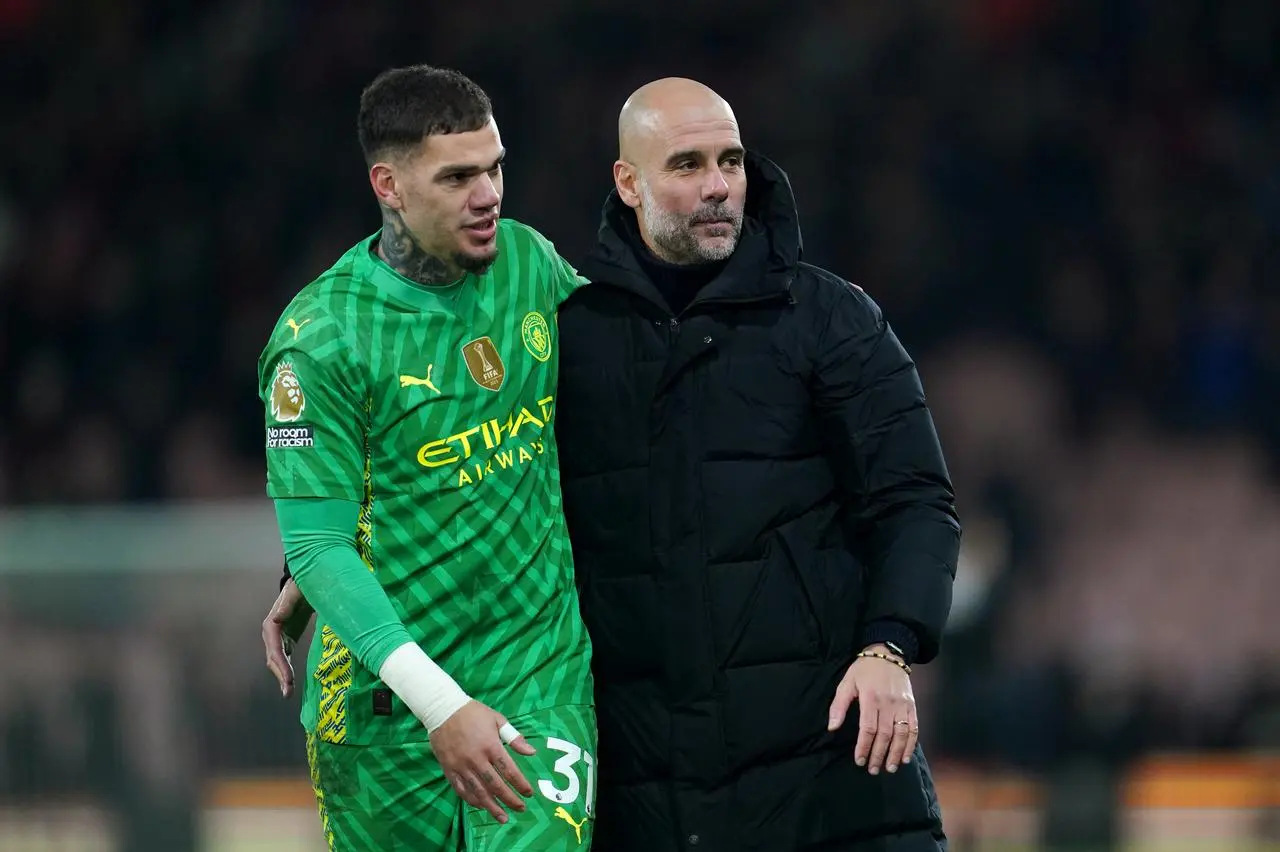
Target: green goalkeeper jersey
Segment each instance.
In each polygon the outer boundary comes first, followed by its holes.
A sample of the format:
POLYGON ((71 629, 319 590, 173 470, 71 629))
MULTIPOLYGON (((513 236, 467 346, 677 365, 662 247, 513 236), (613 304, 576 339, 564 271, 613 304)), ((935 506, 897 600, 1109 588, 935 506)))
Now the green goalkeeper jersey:
MULTIPOLYGON (((358 244, 293 299, 282 315, 259 362, 259 386, 265 407, 268 493, 273 498, 340 498, 360 503, 355 545, 416 642, 474 698, 511 717, 550 707, 592 703, 589 641, 578 610, 569 541, 562 509, 554 420, 557 382, 556 312, 559 304, 584 282, 542 235, 519 223, 501 219, 498 231, 499 258, 487 272, 444 287, 424 287, 402 277, 375 255, 376 234, 358 244)), ((381 744, 427 738, 426 729, 349 650, 327 624, 319 623, 309 654, 303 723, 321 742, 381 744)))

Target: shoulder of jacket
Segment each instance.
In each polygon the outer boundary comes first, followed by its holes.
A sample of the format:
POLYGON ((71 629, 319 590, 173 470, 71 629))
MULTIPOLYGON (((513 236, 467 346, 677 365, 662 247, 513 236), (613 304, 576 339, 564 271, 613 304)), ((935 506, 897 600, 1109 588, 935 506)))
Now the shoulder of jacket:
POLYGON ((872 296, 860 286, 823 268, 802 262, 798 267, 798 273, 792 283, 792 295, 797 305, 809 304, 824 317, 836 312, 876 325, 883 321, 881 309, 872 296))

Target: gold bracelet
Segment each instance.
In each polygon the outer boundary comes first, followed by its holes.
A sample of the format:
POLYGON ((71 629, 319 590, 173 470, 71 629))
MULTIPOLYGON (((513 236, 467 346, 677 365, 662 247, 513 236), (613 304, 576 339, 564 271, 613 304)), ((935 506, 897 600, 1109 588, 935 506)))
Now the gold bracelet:
POLYGON ((860 658, 875 658, 889 662, 901 668, 906 674, 910 675, 912 671, 911 667, 904 662, 891 656, 879 652, 871 651, 862 651, 856 655, 860 658))

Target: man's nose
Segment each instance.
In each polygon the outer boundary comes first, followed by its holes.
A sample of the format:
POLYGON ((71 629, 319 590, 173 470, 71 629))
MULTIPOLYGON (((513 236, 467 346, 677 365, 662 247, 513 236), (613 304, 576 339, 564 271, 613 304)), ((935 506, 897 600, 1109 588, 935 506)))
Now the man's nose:
POLYGON ((470 201, 473 208, 486 209, 497 205, 501 197, 491 176, 484 173, 477 181, 473 190, 470 201))
POLYGON ((707 170, 707 175, 703 183, 702 192, 703 200, 712 201, 722 201, 727 198, 729 191, 729 186, 721 170, 717 167, 713 167, 707 170))

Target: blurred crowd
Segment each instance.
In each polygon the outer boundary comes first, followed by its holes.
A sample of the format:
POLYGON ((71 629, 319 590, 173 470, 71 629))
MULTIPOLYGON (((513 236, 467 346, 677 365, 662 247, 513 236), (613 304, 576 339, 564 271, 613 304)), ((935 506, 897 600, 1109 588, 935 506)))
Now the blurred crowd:
POLYGON ((733 5, 684 4, 676 18, 661 4, 502 0, 472 5, 190 0, 184 3, 0 4, 0 74, 7 80, 0 144, 0 462, 0 504, 218 499, 263 493, 261 413, 255 393, 257 355, 288 297, 378 224, 354 135, 359 90, 384 67, 422 61, 462 68, 490 91, 508 152, 505 213, 536 225, 573 261, 590 247, 616 152, 615 114, 630 90, 656 76, 694 76, 717 88, 736 108, 746 142, 788 169, 798 198, 807 257, 856 281, 875 297, 920 363, 960 494, 966 541, 950 642, 934 675, 936 740, 944 753, 1046 767, 1073 751, 1246 745, 1274 735, 1280 655, 1270 617, 1280 594, 1280 255, 1280 6, 1269 0, 850 0, 802 5, 746 0, 733 5))

